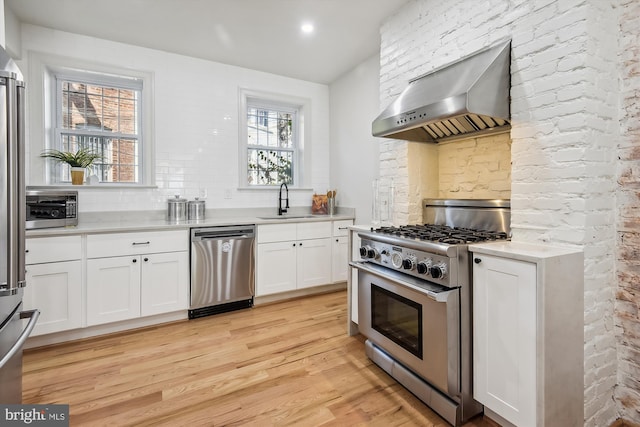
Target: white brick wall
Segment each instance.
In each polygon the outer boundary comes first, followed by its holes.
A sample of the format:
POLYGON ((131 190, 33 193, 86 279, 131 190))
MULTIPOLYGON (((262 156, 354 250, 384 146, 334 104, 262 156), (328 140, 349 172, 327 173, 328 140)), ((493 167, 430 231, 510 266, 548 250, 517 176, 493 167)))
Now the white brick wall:
MULTIPOLYGON (((608 426, 620 414, 613 397, 617 379, 616 344, 613 319, 615 288, 614 254, 616 241, 612 223, 615 216, 615 150, 619 137, 617 126, 617 54, 618 0, 463 0, 444 2, 433 0, 417 0, 410 2, 382 25, 380 92, 382 106, 386 106, 405 86, 410 79, 508 36, 512 39, 512 76, 511 187, 513 240, 547 242, 584 248, 585 255, 585 426, 608 426)), ((410 143, 385 141, 380 170, 384 178, 410 182, 413 173, 410 168, 392 165, 388 160, 405 158, 410 143)), ((455 181, 467 178, 448 176, 451 168, 443 145, 440 161, 440 195, 455 196, 465 186, 455 181)), ((397 185, 396 220, 402 223, 417 211, 420 200, 411 199, 409 192, 397 185)), ((505 185, 495 189, 506 195, 505 185)), ((473 155, 484 156, 479 149, 473 155)))

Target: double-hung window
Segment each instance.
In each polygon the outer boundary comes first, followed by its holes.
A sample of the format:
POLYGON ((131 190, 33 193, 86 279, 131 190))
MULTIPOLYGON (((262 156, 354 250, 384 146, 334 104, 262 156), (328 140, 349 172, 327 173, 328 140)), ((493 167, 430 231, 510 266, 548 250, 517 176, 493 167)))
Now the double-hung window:
POLYGON ((246 130, 247 186, 275 186, 285 183, 289 185, 297 185, 300 141, 299 128, 299 120, 300 110, 298 106, 275 103, 249 97, 246 102, 246 111, 247 125, 246 130))
MULTIPOLYGON (((86 149, 101 156, 94 164, 89 173, 97 176, 101 183, 127 183, 138 184, 143 181, 142 172, 142 134, 141 129, 142 79, 112 76, 86 76, 73 74, 69 75, 60 74, 55 76, 56 86, 56 121, 54 142, 55 148, 64 151, 75 152, 80 149, 86 149)), ((52 173, 52 182, 70 182, 70 168, 65 165, 59 165, 52 173)))

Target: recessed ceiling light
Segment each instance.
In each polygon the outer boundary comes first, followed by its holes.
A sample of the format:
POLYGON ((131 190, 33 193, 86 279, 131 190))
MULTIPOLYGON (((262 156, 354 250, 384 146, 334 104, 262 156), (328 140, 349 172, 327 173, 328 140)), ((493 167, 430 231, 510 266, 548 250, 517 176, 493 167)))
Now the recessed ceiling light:
POLYGON ((301 27, 301 31, 306 34, 309 34, 313 32, 314 31, 314 27, 313 24, 309 23, 303 23, 301 27))

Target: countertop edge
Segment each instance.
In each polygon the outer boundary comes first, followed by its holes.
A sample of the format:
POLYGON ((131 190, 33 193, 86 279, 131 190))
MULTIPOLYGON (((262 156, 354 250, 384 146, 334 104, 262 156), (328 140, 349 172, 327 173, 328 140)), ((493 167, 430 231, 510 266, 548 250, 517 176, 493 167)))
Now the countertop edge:
POLYGON ((555 244, 537 243, 510 241, 498 241, 494 242, 487 242, 468 245, 468 250, 476 254, 481 254, 498 256, 532 262, 542 259, 575 254, 582 254, 583 252, 580 248, 561 246, 555 244))
MULTIPOLYGON (((147 220, 138 218, 129 220, 123 217, 117 220, 93 221, 84 222, 80 220, 77 226, 32 229, 26 231, 26 237, 46 237, 91 234, 108 233, 174 230, 187 230, 197 227, 210 227, 230 225, 244 225, 253 224, 257 225, 317 222, 348 220, 354 220, 356 216, 350 213, 331 215, 316 215, 312 217, 297 217, 282 219, 264 219, 257 216, 227 217, 214 217, 201 220, 191 220, 176 222, 171 222, 165 219, 154 218, 147 220)), ((265 216, 263 213, 258 215, 265 216)))

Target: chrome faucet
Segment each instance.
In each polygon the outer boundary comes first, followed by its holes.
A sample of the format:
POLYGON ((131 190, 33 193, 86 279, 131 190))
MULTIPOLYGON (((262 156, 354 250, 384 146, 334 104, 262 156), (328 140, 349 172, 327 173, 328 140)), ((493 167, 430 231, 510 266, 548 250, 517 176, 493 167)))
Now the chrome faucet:
POLYGON ((287 184, 283 182, 280 187, 279 194, 279 198, 278 215, 282 215, 288 211, 289 205, 288 188, 287 184), (282 191, 283 185, 286 190, 286 199, 282 198, 282 191), (286 200, 286 205, 284 209, 282 206, 282 201, 286 200))

